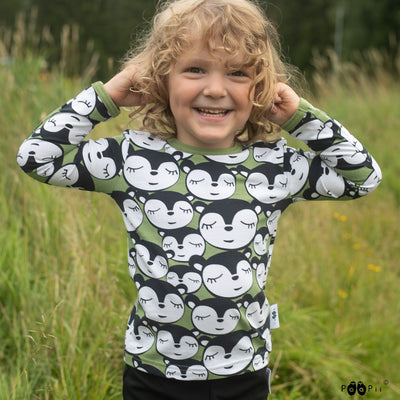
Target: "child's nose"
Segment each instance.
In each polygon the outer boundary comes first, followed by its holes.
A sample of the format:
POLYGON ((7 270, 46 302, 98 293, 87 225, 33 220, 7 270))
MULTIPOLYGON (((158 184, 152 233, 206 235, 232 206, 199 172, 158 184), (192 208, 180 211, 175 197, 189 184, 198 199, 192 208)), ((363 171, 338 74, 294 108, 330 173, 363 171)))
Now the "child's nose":
POLYGON ((225 85, 225 80, 223 75, 218 73, 214 73, 209 75, 203 92, 205 96, 217 98, 224 97, 228 94, 227 93, 225 85))

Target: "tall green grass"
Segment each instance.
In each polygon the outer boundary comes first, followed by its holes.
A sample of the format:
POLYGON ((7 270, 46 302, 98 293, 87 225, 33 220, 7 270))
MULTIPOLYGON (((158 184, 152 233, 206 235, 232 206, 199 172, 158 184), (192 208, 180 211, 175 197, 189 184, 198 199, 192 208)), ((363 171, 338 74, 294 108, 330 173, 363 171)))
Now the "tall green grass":
MULTIPOLYGON (((8 66, 0 66, 0 155, 3 168, 0 180, 0 398, 9 400, 44 399, 120 399, 123 366, 122 355, 126 322, 135 294, 127 269, 124 229, 119 211, 106 196, 40 185, 23 174, 16 165, 15 156, 21 142, 45 114, 80 91, 89 83, 87 77, 66 78, 60 69, 48 72, 38 54, 17 57, 8 66)), ((383 169, 384 179, 378 190, 366 198, 350 202, 298 203, 282 217, 267 287, 269 301, 279 303, 281 328, 273 332, 272 381, 274 399, 349 399, 341 386, 360 381, 379 390, 367 394, 366 398, 390 400, 400 398, 399 345, 400 279, 397 266, 400 255, 399 209, 400 203, 400 166, 397 134, 400 130, 398 111, 400 103, 400 85, 381 69, 379 76, 352 74, 339 64, 332 73, 321 67, 315 78, 314 104, 326 110, 356 134, 376 157, 383 169)), ((94 134, 99 136, 117 134, 127 121, 123 116, 99 127, 94 134)))

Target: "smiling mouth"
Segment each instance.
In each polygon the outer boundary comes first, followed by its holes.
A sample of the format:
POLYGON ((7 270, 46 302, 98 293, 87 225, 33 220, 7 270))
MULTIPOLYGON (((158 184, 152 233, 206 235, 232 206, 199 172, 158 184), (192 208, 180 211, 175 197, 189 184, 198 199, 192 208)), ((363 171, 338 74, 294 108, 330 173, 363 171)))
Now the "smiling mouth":
POLYGON ((196 111, 201 115, 205 117, 210 117, 221 118, 225 116, 229 113, 231 112, 231 110, 223 109, 202 108, 195 108, 196 111))

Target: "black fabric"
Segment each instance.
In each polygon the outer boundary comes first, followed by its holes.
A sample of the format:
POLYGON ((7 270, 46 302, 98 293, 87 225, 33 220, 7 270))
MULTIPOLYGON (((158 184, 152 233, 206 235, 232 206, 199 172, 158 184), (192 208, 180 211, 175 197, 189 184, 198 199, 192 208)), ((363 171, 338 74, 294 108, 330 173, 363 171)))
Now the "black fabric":
POLYGON ((164 378, 164 377, 142 372, 128 365, 126 365, 123 377, 123 396, 124 400, 225 400, 265 400, 268 398, 269 386, 269 370, 262 370, 228 378, 217 379, 205 381, 184 381, 173 379, 164 378))

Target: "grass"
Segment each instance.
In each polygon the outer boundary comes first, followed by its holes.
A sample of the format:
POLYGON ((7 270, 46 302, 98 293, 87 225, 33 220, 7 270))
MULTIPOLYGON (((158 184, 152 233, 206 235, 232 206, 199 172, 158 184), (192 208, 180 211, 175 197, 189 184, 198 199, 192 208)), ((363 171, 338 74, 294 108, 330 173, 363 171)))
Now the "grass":
MULTIPOLYGON (((15 159, 18 146, 45 114, 80 91, 88 82, 88 77, 66 78, 60 70, 46 71, 42 58, 32 53, 0 69, 0 124, 3 128, 0 137, 0 155, 3 167, 0 183, 0 244, 0 398, 9 400, 46 399, 121 399, 122 349, 127 316, 136 295, 128 277, 122 219, 116 207, 106 196, 39 185, 19 171, 15 159)), ((400 252, 399 212, 400 198, 398 143, 400 91, 399 82, 382 72, 368 81, 365 73, 361 78, 339 64, 333 73, 326 73, 322 65, 315 79, 314 104, 326 110, 356 134, 376 157, 382 167, 384 179, 378 190, 366 198, 351 202, 298 203, 282 217, 267 287, 269 301, 279 303, 281 328, 273 332, 272 374, 273 400, 311 399, 349 399, 341 386, 361 381, 372 387, 367 397, 386 400, 397 399, 400 393, 399 350, 398 341, 400 302, 398 263, 400 252)), ((117 134, 125 121, 123 116, 96 129, 97 136, 117 134)))

